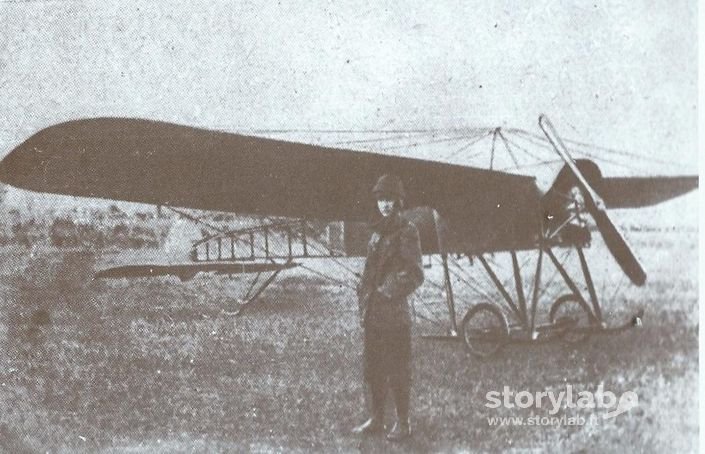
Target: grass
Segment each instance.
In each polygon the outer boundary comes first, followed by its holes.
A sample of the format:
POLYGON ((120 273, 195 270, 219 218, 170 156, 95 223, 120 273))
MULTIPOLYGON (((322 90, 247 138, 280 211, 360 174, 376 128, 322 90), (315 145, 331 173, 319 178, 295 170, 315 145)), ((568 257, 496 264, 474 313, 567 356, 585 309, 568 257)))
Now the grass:
MULTIPOLYGON (((347 432, 364 417, 364 398, 360 374, 361 334, 357 320, 354 292, 301 269, 289 271, 262 295, 262 303, 238 318, 222 310, 234 304, 247 284, 240 279, 202 275, 184 284, 174 278, 91 281, 91 273, 116 257, 83 251, 9 246, 0 250, 0 336, 3 346, 0 356, 0 447, 12 452, 61 451, 154 452, 193 451, 394 451, 407 452, 530 450, 567 451, 695 451, 697 440, 697 288, 695 232, 633 232, 630 236, 650 273, 646 288, 623 286, 610 298, 617 285, 606 285, 605 314, 610 322, 619 323, 640 306, 647 309, 643 329, 594 339, 574 349, 561 343, 509 346, 487 361, 468 357, 460 344, 424 341, 418 335, 440 331, 435 325, 418 321, 414 339, 413 440, 396 448, 379 439, 359 440, 347 432), (596 389, 599 384, 618 394, 631 389, 639 395, 639 407, 597 426, 561 427, 488 426, 487 417, 539 414, 545 409, 491 409, 484 407, 486 392, 506 386, 533 391, 564 388, 568 383, 577 391, 596 389)), ((429 283, 418 293, 417 312, 440 317, 443 306, 440 293, 429 283), (432 302, 433 310, 420 306, 432 302)), ((618 274, 596 245, 590 258, 598 282, 619 282, 618 274)), ((461 314, 478 297, 456 279, 455 284, 461 314)), ((430 281, 439 281, 439 266, 426 271, 430 281)), ((558 415, 588 414, 588 410, 562 409, 558 415)), ((545 300, 559 291, 554 282, 545 300)), ((479 264, 473 265, 472 276, 480 276, 479 264)), ((496 266, 507 266, 497 254, 496 266)), ((331 264, 313 262, 313 268, 331 264)))

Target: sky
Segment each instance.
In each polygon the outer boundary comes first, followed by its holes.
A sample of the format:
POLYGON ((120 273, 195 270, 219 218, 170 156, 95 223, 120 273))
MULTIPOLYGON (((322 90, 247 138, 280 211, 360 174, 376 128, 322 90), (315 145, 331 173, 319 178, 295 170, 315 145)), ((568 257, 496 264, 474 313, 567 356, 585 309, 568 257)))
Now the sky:
MULTIPOLYGON (((186 1, 0 0, 0 157, 39 129, 65 120, 99 116, 139 117, 233 131, 257 129, 435 129, 469 127, 516 127, 538 133, 537 116, 546 113, 565 136, 681 165, 675 173, 697 172, 697 2, 656 0, 610 1, 425 1, 384 2, 356 1, 186 1)), ((644 173, 663 174, 663 166, 653 163, 644 173)))

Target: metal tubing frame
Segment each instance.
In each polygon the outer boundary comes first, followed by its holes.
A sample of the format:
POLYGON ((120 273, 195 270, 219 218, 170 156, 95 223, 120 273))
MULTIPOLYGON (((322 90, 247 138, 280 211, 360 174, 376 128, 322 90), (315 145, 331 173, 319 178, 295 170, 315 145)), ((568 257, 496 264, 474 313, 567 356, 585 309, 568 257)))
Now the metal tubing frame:
POLYGON ((581 247, 576 247, 580 262, 582 270, 588 290, 591 300, 595 316, 598 322, 602 322, 603 320, 602 313, 597 294, 595 290, 594 285, 585 256, 583 251, 581 247))
POLYGON ((193 243, 191 247, 191 253, 192 261, 197 262, 226 261, 240 261, 261 259, 266 260, 280 259, 285 260, 300 258, 315 258, 344 257, 343 254, 338 253, 327 244, 325 254, 310 250, 311 244, 315 245, 315 237, 314 243, 309 243, 308 234, 309 228, 306 220, 302 220, 296 222, 278 223, 267 224, 259 227, 226 231, 205 237, 193 243), (279 253, 270 249, 270 230, 274 228, 281 228, 286 241, 288 250, 279 253), (241 240, 246 248, 249 244, 249 255, 244 249, 241 256, 236 249, 236 244, 241 240), (295 247, 298 239, 303 248, 302 252, 296 252, 295 247), (255 241, 263 240, 264 245, 258 248, 261 254, 256 250, 255 241), (227 257, 227 244, 223 245, 223 241, 230 241, 230 255, 227 257))
POLYGON ((578 299, 578 300, 583 307, 588 313, 593 321, 598 320, 596 315, 593 310, 587 302, 580 291, 577 286, 567 273, 563 266, 562 266, 553 253, 550 248, 546 248, 546 252, 550 259, 553 263, 556 268, 561 275, 566 284, 573 293, 578 299))
POLYGON ((526 319, 526 314, 521 312, 514 302, 511 297, 486 260, 482 254, 478 254, 477 256, 483 266, 493 282, 496 287, 505 300, 517 317, 524 324, 526 319))
POLYGON ((292 233, 290 227, 287 226, 286 230, 287 234, 288 253, 289 257, 292 257, 292 233))
POLYGON ((524 293, 523 285, 521 275, 521 271, 519 267, 516 251, 510 251, 512 259, 512 264, 516 290, 519 304, 519 307, 524 318, 523 319, 524 324, 528 324, 527 316, 527 312, 526 299, 524 293))
MULTIPOLYGON (((286 267, 281 267, 273 272, 259 287, 254 294, 249 297, 240 307, 237 312, 237 315, 241 315, 244 310, 252 305, 257 303, 257 299, 265 289, 271 285, 278 275, 286 267)), ((290 260, 285 263, 288 264, 292 261, 290 260)))
MULTIPOLYGON (((523 327, 527 329, 530 337, 536 330, 536 314, 539 302, 542 270, 544 252, 548 257, 570 290, 576 297, 588 314, 593 322, 602 322, 602 314, 592 278, 582 248, 576 247, 592 304, 589 304, 576 284, 556 257, 550 247, 539 246, 534 282, 530 306, 527 307, 516 251, 509 251, 512 258, 512 265, 517 295, 518 305, 513 299, 490 265, 482 254, 478 254, 477 257, 495 286, 520 322, 523 327)), ((446 293, 451 296, 448 299, 449 311, 451 315, 451 325, 455 328, 454 305, 452 291, 446 269, 447 265, 446 256, 443 256, 444 262, 444 273, 446 273, 446 293)))
POLYGON ((302 219, 301 222, 302 231, 302 235, 303 253, 304 257, 308 257, 309 256, 308 252, 307 235, 307 225, 306 220, 302 219))
POLYGON ((257 273, 253 280, 248 288, 247 292, 245 294, 245 299, 248 300, 251 293, 260 277, 260 275, 263 273, 257 273))
POLYGON ((454 298, 449 269, 448 265, 447 254, 443 253, 445 254, 441 254, 444 274, 444 281, 446 296, 446 302, 448 307, 449 315, 451 323, 451 330, 454 335, 458 333, 455 307, 454 298))
POLYGON ((535 321, 535 317, 538 303, 539 289, 541 281, 542 262, 543 256, 543 248, 539 248, 539 252, 534 279, 534 283, 532 299, 531 306, 531 314, 529 330, 529 336, 533 336, 536 326, 535 321))

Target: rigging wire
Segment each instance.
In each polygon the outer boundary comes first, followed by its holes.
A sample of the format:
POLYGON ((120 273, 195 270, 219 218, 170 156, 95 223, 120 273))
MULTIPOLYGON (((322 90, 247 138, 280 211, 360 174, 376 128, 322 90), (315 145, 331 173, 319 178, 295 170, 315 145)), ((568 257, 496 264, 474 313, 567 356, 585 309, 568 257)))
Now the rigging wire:
POLYGON ((436 317, 437 323, 440 324, 442 323, 438 320, 441 320, 445 314, 443 314, 443 306, 439 301, 431 302, 427 302, 423 299, 414 294, 412 297, 412 302, 414 309, 417 313, 421 312, 416 310, 417 305, 424 312, 429 315, 436 317))
POLYGON ((393 134, 416 133, 466 133, 486 128, 421 128, 399 129, 324 129, 291 128, 289 129, 281 128, 274 128, 270 129, 264 128, 232 128, 231 130, 237 132, 260 133, 290 134, 294 133, 298 134, 305 133, 328 134, 393 134))
POLYGON ((496 295, 491 295, 492 291, 484 288, 481 282, 480 282, 469 273, 464 270, 456 261, 451 259, 450 261, 455 265, 458 271, 456 272, 449 268, 449 272, 462 282, 466 284, 471 290, 490 301, 494 300, 496 295))
MULTIPOLYGON (((419 134, 444 135, 456 133, 463 133, 458 139, 475 137, 497 131, 497 128, 420 128, 398 129, 352 129, 278 128, 234 128, 209 125, 208 127, 228 132, 256 134, 301 134, 305 133, 326 134, 359 134, 402 135, 419 134)), ((659 159, 628 151, 591 144, 574 139, 564 138, 564 142, 573 146, 575 151, 605 162, 626 167, 623 163, 598 156, 588 152, 576 150, 575 148, 585 148, 632 159, 638 159, 649 163, 669 165, 683 168, 687 167, 685 164, 659 159)), ((553 150, 545 137, 533 132, 517 128, 502 128, 500 133, 505 132, 516 136, 520 136, 534 145, 553 150)), ((381 141, 405 139, 403 137, 389 138, 381 139, 362 139, 340 141, 335 144, 372 143, 381 141)), ((407 145, 414 147, 435 142, 434 141, 407 145)), ((385 148, 388 149, 402 148, 403 146, 385 148)), ((406 137, 406 139, 413 139, 413 137, 406 137)), ((511 144, 516 146, 516 142, 511 144)))
POLYGON ((550 164, 561 163, 565 161, 558 159, 554 159, 552 160, 547 160, 519 166, 513 167, 512 166, 508 167, 505 167, 495 170, 500 171, 518 170, 531 168, 536 167, 544 166, 550 164))
POLYGON ((610 298, 607 301, 611 304, 615 297, 618 294, 626 280, 626 278, 625 280, 626 275, 625 273, 621 273, 620 280, 619 278, 618 284, 610 298))
POLYGON ((443 327, 443 323, 439 321, 440 317, 439 316, 438 318, 436 313, 431 312, 431 315, 437 317, 437 319, 432 319, 428 317, 417 311, 415 311, 413 316, 421 318, 435 325, 437 325, 443 327))
MULTIPOLYGON (((542 160, 543 158, 535 154, 524 147, 518 144, 514 141, 504 135, 504 131, 503 130, 502 134, 506 141, 516 148, 525 153, 529 156, 533 158, 538 160, 542 160)), ((513 137, 515 136, 510 136, 513 137)))
POLYGON ((497 135, 497 130, 499 129, 495 129, 493 132, 492 140, 491 153, 490 159, 489 170, 493 170, 493 163, 495 154, 495 150, 497 135))
MULTIPOLYGON (((559 272, 558 268, 553 267, 555 268, 553 273, 549 280, 545 283, 543 289, 539 293, 537 300, 540 300, 545 293, 549 290, 551 284, 553 283, 559 272)), ((564 254, 562 258, 559 262, 563 268, 570 255, 572 249, 568 249, 564 254)), ((532 285, 529 294, 533 293, 533 283, 532 285)))
MULTIPOLYGON (((566 143, 570 144, 573 152, 584 155, 596 160, 628 168, 630 170, 637 170, 636 166, 632 168, 622 162, 607 158, 585 151, 585 149, 591 150, 596 152, 601 151, 607 153, 612 156, 619 156, 631 159, 638 159, 653 164, 668 165, 683 168, 688 167, 681 163, 668 161, 618 149, 610 148, 570 139, 563 139, 566 143)), ((547 139, 537 134, 519 129, 509 129, 512 133, 537 146, 543 147, 553 151, 547 139)))
POLYGON ((537 147, 543 148, 550 152, 551 154, 555 154, 555 151, 548 141, 544 137, 543 141, 540 136, 533 135, 523 130, 517 129, 509 129, 510 132, 513 133, 515 138, 523 140, 537 147))
POLYGON ((639 168, 610 159, 598 156, 588 152, 576 149, 572 149, 572 153, 588 157, 598 162, 602 162, 614 165, 630 170, 634 172, 638 172, 639 168))
POLYGON ((514 164, 518 167, 519 165, 515 156, 509 145, 509 144, 506 138, 502 133, 500 128, 497 129, 497 134, 503 142, 504 145, 506 150, 509 154, 514 164))
MULTIPOLYGON (((491 131, 474 138, 471 142, 467 143, 462 146, 457 150, 449 154, 444 157, 445 160, 449 160, 453 158, 462 152, 467 150, 474 145, 478 143, 490 135, 491 131)), ((467 156, 466 159, 470 159, 467 156)))
POLYGON ((193 222, 202 224, 212 230, 223 234, 227 232, 227 230, 213 225, 205 221, 182 210, 177 209, 172 207, 168 205, 161 205, 169 210, 193 222))
MULTIPOLYGON (((342 262, 338 257, 332 256, 326 256, 325 259, 329 259, 333 260, 336 264, 347 271, 351 274, 357 279, 361 278, 360 277, 359 273, 353 270, 342 262)), ((307 244, 317 252, 321 253, 321 255, 324 255, 326 251, 322 248, 325 246, 316 245, 315 243, 309 243, 307 244)), ((317 242, 325 244, 319 239, 314 237, 313 240, 317 242)))
MULTIPOLYGON (((465 161, 469 161, 487 152, 485 151, 487 150, 480 150, 470 155, 465 157, 465 161)), ((489 134, 488 135, 489 137, 489 134)))
MULTIPOLYGON (((553 153, 555 152, 548 141, 544 142, 540 137, 522 130, 513 130, 517 135, 516 137, 520 138, 536 146, 544 148, 553 153)), ((633 172, 638 172, 639 168, 628 165, 621 162, 591 154, 585 151, 573 148, 571 152, 581 155, 586 156, 596 161, 607 163, 625 168, 633 172)))
POLYGON ((304 264, 298 264, 301 268, 306 270, 337 284, 337 285, 346 287, 353 290, 356 290, 356 288, 344 281, 339 280, 331 277, 326 274, 314 269, 311 267, 304 264))
MULTIPOLYGON (((409 144, 395 145, 377 148, 383 151, 398 149, 401 148, 411 148, 425 145, 429 145, 433 143, 451 142, 470 138, 466 135, 462 135, 460 136, 455 136, 446 138, 434 139, 423 142, 409 144)), ((470 136, 471 138, 476 136, 470 136)))
MULTIPOLYGON (((397 137, 391 137, 387 136, 371 138, 357 139, 345 140, 333 142, 334 144, 339 145, 360 144, 373 143, 386 142, 398 140, 411 140, 424 136, 435 138, 438 136, 446 136, 449 134, 453 134, 457 135, 459 131, 435 132, 423 132, 418 131, 414 132, 396 133, 397 137)), ((485 130, 471 131, 460 137, 464 138, 472 138, 485 133, 485 130)))
MULTIPOLYGON (((683 164, 659 159, 632 152, 588 143, 572 139, 565 138, 563 141, 577 147, 581 147, 599 151, 603 151, 609 153, 626 157, 639 159, 656 164, 665 164, 670 165, 683 166, 683 164)), ((514 132, 530 136, 538 140, 545 141, 548 140, 541 135, 519 129, 511 129, 514 132)))
MULTIPOLYGON (((436 317, 440 319, 442 315, 438 315, 442 308, 435 309, 440 305, 436 302, 427 302, 422 298, 418 294, 419 290, 418 289, 414 292, 413 297, 414 299, 412 303, 414 306, 414 311, 416 311, 415 307, 418 301, 420 307, 427 309, 429 313, 436 317)), ((433 280, 428 279, 424 281, 426 284, 430 284, 442 293, 445 294, 445 287, 433 281, 433 280)))

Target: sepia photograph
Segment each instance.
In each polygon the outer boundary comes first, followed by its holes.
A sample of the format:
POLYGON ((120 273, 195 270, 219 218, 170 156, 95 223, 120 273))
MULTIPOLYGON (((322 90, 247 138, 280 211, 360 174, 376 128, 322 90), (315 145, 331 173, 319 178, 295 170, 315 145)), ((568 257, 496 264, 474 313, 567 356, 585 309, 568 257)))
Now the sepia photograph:
POLYGON ((403 2, 169 0, 0 0, 0 347, 0 453, 94 453, 251 452, 258 453, 699 452, 698 112, 698 1, 407 1, 403 2))

